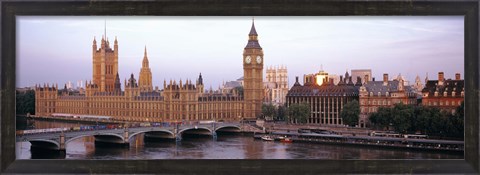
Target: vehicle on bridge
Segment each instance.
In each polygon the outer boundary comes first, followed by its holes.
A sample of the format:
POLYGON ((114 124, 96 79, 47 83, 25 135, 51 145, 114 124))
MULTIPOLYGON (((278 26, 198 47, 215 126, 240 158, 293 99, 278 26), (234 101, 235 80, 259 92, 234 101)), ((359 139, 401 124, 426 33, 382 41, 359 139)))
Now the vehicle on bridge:
POLYGON ((16 131, 16 135, 27 135, 31 134, 50 133, 61 132, 80 131, 100 130, 111 129, 118 129, 123 128, 123 125, 119 124, 110 124, 106 125, 91 125, 72 127, 52 128, 41 129, 23 130, 18 130, 16 131))
POLYGON ((71 114, 65 113, 54 113, 50 116, 55 117, 69 118, 80 119, 88 119, 105 120, 110 120, 113 118, 110 116, 106 116, 88 115, 71 114))

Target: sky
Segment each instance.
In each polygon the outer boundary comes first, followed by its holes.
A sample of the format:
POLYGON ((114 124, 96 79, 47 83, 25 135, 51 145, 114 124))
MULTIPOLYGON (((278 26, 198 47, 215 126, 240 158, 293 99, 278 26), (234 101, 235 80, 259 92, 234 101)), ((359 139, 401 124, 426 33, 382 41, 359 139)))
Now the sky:
MULTIPOLYGON (((206 87, 216 89, 225 81, 233 81, 243 76, 242 54, 248 40, 248 36, 252 23, 252 17, 247 16, 237 17, 210 17, 134 16, 124 17, 102 16, 78 16, 74 17, 48 16, 17 16, 16 25, 17 87, 24 87, 47 83, 57 83, 61 87, 70 80, 74 85, 78 81, 92 80, 92 44, 95 37, 98 43, 105 32, 113 48, 113 40, 117 37, 119 48, 119 72, 121 83, 133 73, 138 81, 144 50, 146 46, 154 85, 162 89, 164 80, 183 80, 190 79, 193 83, 201 72, 206 87)), ((264 52, 264 76, 267 67, 283 65, 288 68, 289 86, 293 85, 297 76, 319 72, 321 68, 330 74, 342 75, 353 69, 371 69, 373 77, 380 81, 384 72, 392 77, 401 74, 412 84, 418 74, 423 82, 427 73, 430 79, 437 79, 437 73, 443 71, 446 78, 454 78, 454 73, 460 73, 464 78, 464 20, 462 16, 367 16, 331 17, 261 17, 254 17, 260 45, 264 52)))

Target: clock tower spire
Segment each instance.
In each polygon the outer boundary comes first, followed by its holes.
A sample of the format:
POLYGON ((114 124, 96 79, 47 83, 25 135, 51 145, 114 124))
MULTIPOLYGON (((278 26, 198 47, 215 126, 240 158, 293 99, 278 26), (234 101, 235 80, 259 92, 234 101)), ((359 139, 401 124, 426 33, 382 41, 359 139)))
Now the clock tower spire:
POLYGON ((248 43, 244 49, 243 56, 244 80, 244 118, 249 118, 253 119, 258 117, 261 113, 261 108, 264 94, 263 91, 263 60, 264 56, 262 48, 258 41, 258 35, 254 23, 254 19, 252 19, 252 24, 249 35, 248 43))

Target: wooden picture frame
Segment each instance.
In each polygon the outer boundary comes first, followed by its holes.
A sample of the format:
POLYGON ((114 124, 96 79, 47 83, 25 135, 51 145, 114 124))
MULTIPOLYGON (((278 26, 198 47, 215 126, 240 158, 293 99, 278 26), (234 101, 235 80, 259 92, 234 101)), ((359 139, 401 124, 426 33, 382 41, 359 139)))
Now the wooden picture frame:
POLYGON ((61 173, 89 174, 93 173, 124 174, 140 174, 145 173, 168 174, 303 174, 372 173, 384 174, 389 173, 460 173, 464 174, 473 173, 479 173, 479 36, 479 1, 475 0, 453 1, 440 0, 410 1, 369 1, 365 0, 353 1, 309 0, 204 0, 200 1, 192 0, 131 1, 10 1, 1 1, 1 59, 0 110, 1 114, 0 123, 0 153, 1 157, 0 168, 1 173, 42 173, 46 174, 61 173), (325 16, 380 15, 392 16, 399 15, 432 15, 436 16, 451 15, 460 15, 465 17, 465 136, 465 160, 203 160, 46 160, 15 160, 15 105, 16 65, 16 19, 17 15, 38 16, 46 15, 71 16, 111 15, 116 16, 143 15, 152 16, 304 16, 325 16))

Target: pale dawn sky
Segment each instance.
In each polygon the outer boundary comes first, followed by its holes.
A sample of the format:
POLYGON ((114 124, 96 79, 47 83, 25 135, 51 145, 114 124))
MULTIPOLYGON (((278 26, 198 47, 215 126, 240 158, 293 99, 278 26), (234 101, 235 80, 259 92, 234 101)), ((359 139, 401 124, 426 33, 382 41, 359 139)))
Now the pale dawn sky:
MULTIPOLYGON (((58 83, 61 88, 68 81, 74 83, 92 79, 92 43, 95 36, 98 43, 104 33, 104 24, 106 20, 106 33, 113 48, 113 40, 117 36, 119 47, 119 72, 123 89, 123 80, 133 72, 137 81, 146 45, 153 78, 153 85, 163 89, 163 80, 180 80, 191 79, 193 83, 201 71, 204 81, 205 87, 217 89, 224 81, 231 81, 243 76, 242 54, 247 42, 253 17, 171 17, 167 16, 147 17, 132 16, 128 17, 99 17, 18 16, 17 21, 17 87, 23 87, 46 83, 58 83)), ((283 65, 288 67, 289 85, 293 85, 296 76, 318 72, 322 68, 330 74, 344 74, 346 70, 357 69, 371 69, 374 78, 381 79, 383 73, 387 73, 391 76, 401 74, 412 82, 418 74, 423 81, 428 71, 429 78, 436 79, 439 71, 445 72, 445 78, 454 78, 454 74, 458 72, 464 77, 464 20, 462 16, 431 16, 427 17, 409 16, 396 17, 350 16, 348 17, 255 17, 256 30, 259 36, 259 42, 264 51, 264 71, 268 66, 283 65)))

